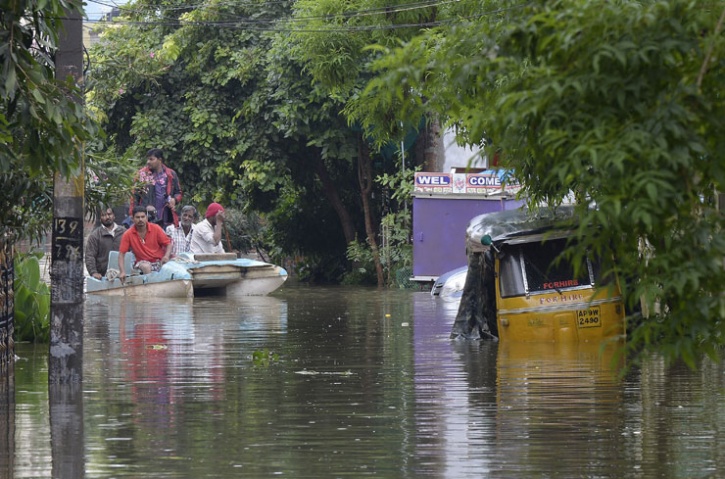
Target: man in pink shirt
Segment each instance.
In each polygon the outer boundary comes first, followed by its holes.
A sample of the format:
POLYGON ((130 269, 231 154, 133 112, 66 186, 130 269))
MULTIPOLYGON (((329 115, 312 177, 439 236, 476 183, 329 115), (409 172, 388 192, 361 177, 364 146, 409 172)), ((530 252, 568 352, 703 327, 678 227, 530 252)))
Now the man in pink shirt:
POLYGON ((153 271, 158 271, 162 265, 169 261, 172 249, 172 243, 161 227, 148 221, 145 207, 139 206, 133 208, 133 226, 122 235, 119 251, 119 277, 122 283, 125 282, 126 273, 124 261, 126 253, 130 251, 135 255, 136 261, 134 268, 140 269, 143 274, 147 274, 153 271))

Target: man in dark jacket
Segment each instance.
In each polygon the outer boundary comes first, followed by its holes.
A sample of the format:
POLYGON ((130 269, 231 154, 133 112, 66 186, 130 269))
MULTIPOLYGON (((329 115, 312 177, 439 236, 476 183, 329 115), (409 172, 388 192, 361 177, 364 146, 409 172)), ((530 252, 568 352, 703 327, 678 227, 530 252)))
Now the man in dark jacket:
POLYGON ((152 148, 147 153, 147 165, 139 170, 137 180, 142 186, 136 189, 130 203, 129 214, 133 211, 135 206, 142 206, 153 205, 157 212, 159 225, 164 229, 171 224, 178 226, 178 215, 175 207, 182 201, 182 192, 177 173, 164 164, 163 151, 157 148, 152 148))
POLYGON ((106 275, 108 265, 109 251, 119 251, 121 239, 126 228, 115 223, 115 215, 111 207, 105 207, 100 214, 100 219, 101 225, 91 232, 87 240, 85 251, 85 264, 89 275, 99 280, 106 275))

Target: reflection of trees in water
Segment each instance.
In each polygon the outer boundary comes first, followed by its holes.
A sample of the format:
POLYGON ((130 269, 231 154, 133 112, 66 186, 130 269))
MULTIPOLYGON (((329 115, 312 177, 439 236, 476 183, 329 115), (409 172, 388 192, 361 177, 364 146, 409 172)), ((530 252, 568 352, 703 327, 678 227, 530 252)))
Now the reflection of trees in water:
POLYGON ((725 392, 725 362, 714 363, 708 359, 697 361, 697 370, 692 370, 681 362, 668 366, 662 358, 651 358, 643 363, 636 378, 632 380, 634 387, 630 401, 639 406, 641 415, 633 426, 637 428, 638 435, 628 438, 631 444, 630 449, 638 454, 631 454, 631 460, 638 460, 644 470, 650 471, 651 477, 719 477, 718 471, 725 471, 725 450, 722 446, 725 441, 725 402, 722 397, 725 392))
POLYGON ((15 439, 15 395, 14 386, 15 382, 14 373, 14 361, 10 361, 2 366, 2 371, 0 371, 0 477, 5 478, 14 478, 15 439))

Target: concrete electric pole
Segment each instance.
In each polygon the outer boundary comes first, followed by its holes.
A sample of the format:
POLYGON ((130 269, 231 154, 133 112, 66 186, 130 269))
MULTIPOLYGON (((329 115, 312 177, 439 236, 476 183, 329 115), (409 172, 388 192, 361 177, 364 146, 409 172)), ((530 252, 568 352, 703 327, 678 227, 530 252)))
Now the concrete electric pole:
MULTIPOLYGON (((82 161, 77 171, 71 178, 64 178, 57 172, 54 179, 54 189, 51 264, 51 337, 49 361, 49 384, 82 381, 83 335, 83 289, 84 273, 83 266, 84 166, 82 161)), ((69 12, 63 23, 64 29, 60 33, 58 49, 56 56, 56 78, 64 82, 70 75, 78 85, 83 81, 83 61, 82 18, 80 12, 69 12)), ((84 148, 79 142, 77 148, 84 148)), ((76 98, 79 103, 83 98, 76 98)))
MULTIPOLYGON (((83 151, 79 155, 81 161, 77 171, 67 179, 56 173, 54 179, 54 188, 51 265, 51 318, 49 366, 49 412, 52 452, 52 477, 84 479, 85 475, 85 455, 83 400, 83 290, 84 168, 83 151)), ((83 62, 82 17, 80 11, 67 11, 59 37, 59 43, 56 55, 56 78, 64 82, 70 75, 77 86, 83 82, 83 62)), ((77 148, 84 148, 83 143, 76 143, 77 148)), ((82 102, 83 98, 79 97, 75 101, 82 102)))

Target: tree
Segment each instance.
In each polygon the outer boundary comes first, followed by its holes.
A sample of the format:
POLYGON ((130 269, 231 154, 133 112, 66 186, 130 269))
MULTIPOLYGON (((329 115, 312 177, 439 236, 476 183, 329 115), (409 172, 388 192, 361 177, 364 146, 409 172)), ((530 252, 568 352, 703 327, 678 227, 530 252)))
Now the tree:
POLYGON ((56 50, 61 23, 69 11, 82 12, 81 1, 50 1, 41 3, 26 1, 0 1, 0 116, 0 217, 2 221, 1 237, 40 239, 50 224, 52 175, 57 172, 66 177, 81 164, 84 143, 95 137, 98 132, 96 125, 85 113, 83 107, 75 102, 73 96, 81 94, 73 79, 56 81, 53 61, 56 50))
MULTIPOLYGON (((295 16, 287 22, 293 33, 290 41, 292 54, 310 75, 318 88, 341 104, 341 112, 351 125, 362 132, 357 136, 356 169, 365 222, 366 242, 371 251, 379 287, 385 284, 383 265, 379 246, 377 213, 371 205, 377 177, 386 172, 374 170, 375 158, 380 158, 381 149, 392 143, 397 144, 411 126, 420 124, 420 117, 403 123, 396 120, 394 103, 381 104, 375 102, 359 101, 359 93, 371 75, 370 63, 379 56, 382 49, 394 45, 418 33, 421 28, 435 23, 439 12, 437 3, 401 4, 372 1, 343 2, 338 0, 314 1, 301 0, 295 4, 295 16)), ((441 145, 438 117, 433 110, 420 111, 428 120, 425 130, 428 135, 418 137, 429 145, 441 145)), ((430 169, 437 170, 436 148, 425 148, 425 162, 430 169)))
MULTIPOLYGON (((693 365, 696 353, 714 354, 723 341, 722 323, 725 318, 723 214, 717 208, 715 193, 722 191, 725 183, 725 107, 722 92, 723 55, 725 51, 722 5, 681 0, 625 2, 560 0, 527 2, 484 2, 475 17, 412 39, 408 44, 392 50, 375 65, 380 75, 368 84, 367 96, 399 99, 411 89, 462 127, 471 144, 490 138, 506 166, 515 170, 530 204, 556 204, 571 191, 577 196, 580 224, 576 256, 590 250, 605 259, 616 258, 606 266, 624 281, 627 301, 633 311, 641 304, 648 317, 630 316, 629 344, 636 351, 658 350, 671 359, 679 357, 693 365)), ((402 105, 401 112, 421 107, 421 99, 402 105)))
MULTIPOLYGON (((125 158, 136 159, 151 145, 166 149, 171 164, 179 173, 189 202, 217 200, 238 207, 266 212, 272 241, 291 255, 301 254, 339 265, 346 248, 364 226, 357 198, 350 193, 357 188, 355 164, 357 134, 340 112, 345 105, 315 85, 302 64, 289 55, 288 35, 279 32, 276 26, 290 11, 285 3, 228 5, 208 2, 177 15, 184 4, 157 7, 153 2, 136 2, 127 14, 134 24, 109 25, 91 54, 92 89, 87 101, 108 129, 111 142, 125 158), (340 226, 336 227, 330 216, 336 214, 340 226)), ((338 275, 339 266, 331 269, 338 275)))

